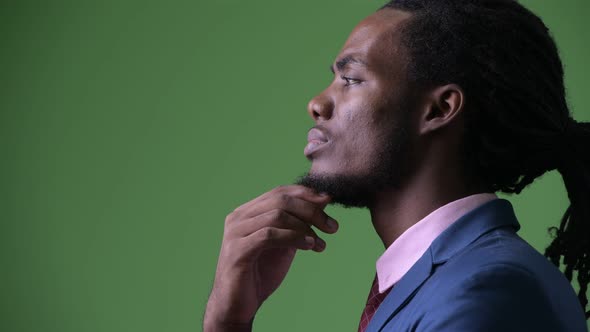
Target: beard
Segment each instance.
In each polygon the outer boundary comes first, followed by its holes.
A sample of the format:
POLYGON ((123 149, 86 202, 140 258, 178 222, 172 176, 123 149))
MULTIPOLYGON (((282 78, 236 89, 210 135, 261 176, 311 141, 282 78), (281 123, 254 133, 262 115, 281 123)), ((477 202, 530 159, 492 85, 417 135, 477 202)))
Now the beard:
POLYGON ((403 108, 397 125, 392 128, 379 145, 381 149, 377 151, 375 159, 369 162, 370 168, 363 174, 313 174, 307 173, 298 177, 293 183, 314 189, 318 193, 325 192, 331 196, 330 204, 339 204, 346 208, 365 207, 369 208, 374 205, 377 195, 384 190, 399 188, 403 185, 403 181, 408 171, 410 152, 410 145, 408 130, 410 123, 410 108, 403 108))

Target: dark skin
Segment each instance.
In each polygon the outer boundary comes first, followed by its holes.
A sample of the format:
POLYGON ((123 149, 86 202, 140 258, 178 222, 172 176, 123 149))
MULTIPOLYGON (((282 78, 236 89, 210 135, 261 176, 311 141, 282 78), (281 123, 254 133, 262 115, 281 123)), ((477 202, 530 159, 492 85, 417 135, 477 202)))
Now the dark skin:
MULTIPOLYGON (((381 161, 380 150, 403 110, 392 106, 411 99, 412 114, 404 125, 408 127, 407 152, 400 161, 409 171, 392 186, 378 191, 368 205, 374 228, 386 248, 408 228, 439 207, 459 198, 485 191, 481 181, 467 177, 461 166, 459 147, 463 125, 464 92, 458 85, 450 84, 419 91, 405 80, 404 70, 407 57, 400 43, 399 25, 412 16, 408 13, 386 8, 368 16, 353 30, 332 66, 335 73, 333 83, 308 103, 308 111, 318 127, 324 130, 329 139, 325 146, 306 156, 313 162, 309 174, 365 174, 381 161), (355 58, 344 66, 341 59, 355 58)), ((289 185, 276 188, 242 205, 227 216, 214 284, 207 306, 204 319, 204 331, 250 331, 256 313, 262 304, 283 282, 297 250, 323 251, 326 245, 312 227, 324 233, 334 234, 339 226, 329 227, 329 217, 323 210, 328 204, 335 203, 330 196, 321 196, 314 189, 299 185, 289 185)))

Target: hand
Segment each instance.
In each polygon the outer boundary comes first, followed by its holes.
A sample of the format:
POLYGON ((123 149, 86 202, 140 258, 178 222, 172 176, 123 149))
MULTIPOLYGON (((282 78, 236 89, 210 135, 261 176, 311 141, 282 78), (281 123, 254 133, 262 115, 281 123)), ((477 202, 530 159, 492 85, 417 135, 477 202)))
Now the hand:
POLYGON ((297 249, 320 252, 325 249, 325 243, 310 226, 314 226, 326 233, 335 233, 339 225, 323 211, 330 200, 330 196, 317 194, 312 189, 299 185, 290 185, 278 187, 240 206, 227 216, 225 220, 224 233, 214 283, 205 314, 205 331, 220 330, 220 326, 231 326, 233 330, 249 330, 256 313, 264 301, 277 289, 284 279, 291 265, 297 249))

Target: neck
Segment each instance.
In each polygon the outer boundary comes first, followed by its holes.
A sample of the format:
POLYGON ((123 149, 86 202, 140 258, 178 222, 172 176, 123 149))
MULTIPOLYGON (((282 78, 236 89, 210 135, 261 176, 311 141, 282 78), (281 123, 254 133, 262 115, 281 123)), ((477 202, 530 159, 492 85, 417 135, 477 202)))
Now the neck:
MULTIPOLYGON (((403 187, 385 191, 379 194, 370 208, 371 219, 376 232, 387 249, 404 231, 438 208, 452 201, 477 193, 488 192, 481 182, 467 179, 459 171, 452 172, 460 168, 426 168, 407 179, 403 187)), ((435 163, 421 163, 425 165, 438 165, 435 163)))

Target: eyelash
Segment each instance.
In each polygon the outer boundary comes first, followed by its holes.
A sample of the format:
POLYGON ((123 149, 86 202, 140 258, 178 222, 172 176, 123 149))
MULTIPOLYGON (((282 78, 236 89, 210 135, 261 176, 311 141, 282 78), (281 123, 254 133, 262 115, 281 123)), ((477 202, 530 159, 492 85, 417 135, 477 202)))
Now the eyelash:
POLYGON ((346 82, 345 86, 349 86, 353 85, 358 84, 362 81, 361 80, 348 77, 344 76, 341 76, 342 79, 346 81, 346 82), (351 81, 354 81, 354 83, 351 83, 351 81))

